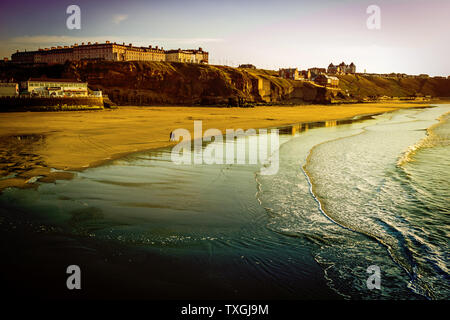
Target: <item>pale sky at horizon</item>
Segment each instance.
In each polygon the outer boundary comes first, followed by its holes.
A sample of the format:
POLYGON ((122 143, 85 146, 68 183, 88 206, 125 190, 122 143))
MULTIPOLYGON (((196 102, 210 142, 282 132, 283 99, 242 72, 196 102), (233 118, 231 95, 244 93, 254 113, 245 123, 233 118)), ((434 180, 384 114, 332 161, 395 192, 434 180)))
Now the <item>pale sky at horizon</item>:
POLYGON ((327 67, 329 63, 354 62, 358 71, 385 73, 398 72, 411 74, 450 75, 450 36, 450 0, 369 0, 276 1, 260 0, 231 0, 227 1, 201 0, 183 1, 179 0, 81 1, 58 1, 54 0, 28 1, 3 0, 0 4, 0 57, 8 57, 17 50, 35 50, 45 47, 85 42, 103 42, 107 40, 145 46, 152 45, 168 49, 201 47, 210 53, 210 64, 226 64, 236 66, 242 63, 251 63, 260 68, 276 69, 283 67, 297 67, 301 69, 312 67, 327 67), (81 7, 81 30, 70 30, 66 28, 66 7, 75 3, 81 7), (381 30, 370 30, 365 26, 368 15, 365 8, 374 4, 381 8, 381 30))

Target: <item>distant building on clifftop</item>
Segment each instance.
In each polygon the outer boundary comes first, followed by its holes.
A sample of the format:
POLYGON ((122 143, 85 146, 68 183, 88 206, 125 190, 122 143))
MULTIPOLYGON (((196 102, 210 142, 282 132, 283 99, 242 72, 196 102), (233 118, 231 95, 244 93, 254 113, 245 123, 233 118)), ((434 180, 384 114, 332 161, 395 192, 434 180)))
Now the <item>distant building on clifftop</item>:
POLYGON ((327 70, 325 68, 321 68, 315 67, 314 68, 310 68, 306 71, 308 71, 308 78, 306 79, 313 79, 322 74, 326 74, 327 70))
POLYGON ((183 49, 165 51, 165 61, 170 62, 175 62, 196 63, 202 63, 207 64, 208 62, 208 53, 203 51, 201 47, 197 50, 181 50, 183 49))
POLYGON ((42 49, 35 51, 18 51, 12 55, 12 63, 35 63, 62 64, 68 61, 93 60, 118 61, 161 61, 176 62, 199 63, 207 64, 209 60, 208 53, 199 48, 198 50, 171 50, 167 51, 157 46, 141 47, 132 46, 131 42, 129 45, 113 43, 107 41, 104 43, 83 43, 80 45, 76 44, 69 46, 60 46, 42 49))
POLYGON ((237 68, 252 69, 256 69, 256 67, 252 64, 242 64, 237 68))
POLYGON ((281 68, 283 69, 279 69, 279 76, 282 78, 292 80, 300 80, 302 79, 297 68, 281 68))
POLYGON ((331 62, 327 69, 327 74, 338 75, 351 74, 355 74, 356 72, 356 67, 354 63, 353 62, 349 65, 348 65, 343 62, 342 63, 338 65, 335 65, 332 63, 331 62))

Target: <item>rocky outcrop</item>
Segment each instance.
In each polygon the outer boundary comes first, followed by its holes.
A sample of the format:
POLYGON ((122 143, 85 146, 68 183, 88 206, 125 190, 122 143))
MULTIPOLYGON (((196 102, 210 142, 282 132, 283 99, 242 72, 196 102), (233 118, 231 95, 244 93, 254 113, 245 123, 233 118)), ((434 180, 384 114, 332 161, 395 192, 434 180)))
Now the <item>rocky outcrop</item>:
POLYGON ((281 79, 274 74, 255 70, 239 69, 230 67, 180 63, 152 62, 90 62, 85 61, 72 63, 66 66, 64 76, 75 77, 88 81, 90 86, 102 90, 114 102, 120 105, 141 105, 172 104, 193 105, 197 104, 208 105, 227 105, 231 99, 239 99, 253 103, 284 103, 293 100, 300 100, 304 102, 322 102, 326 100, 323 88, 318 88, 314 85, 281 79))

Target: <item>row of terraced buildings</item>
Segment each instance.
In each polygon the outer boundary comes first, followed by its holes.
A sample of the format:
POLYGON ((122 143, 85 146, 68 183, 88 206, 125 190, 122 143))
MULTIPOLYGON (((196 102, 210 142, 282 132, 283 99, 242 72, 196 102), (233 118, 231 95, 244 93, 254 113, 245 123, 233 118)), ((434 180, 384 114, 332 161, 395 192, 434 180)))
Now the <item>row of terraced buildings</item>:
POLYGON ((119 44, 115 42, 106 41, 105 43, 83 43, 80 45, 76 44, 69 46, 60 46, 42 49, 35 51, 18 51, 12 55, 12 63, 26 63, 31 64, 35 63, 62 64, 68 61, 93 60, 120 61, 162 61, 173 62, 196 63, 208 64, 209 59, 208 53, 201 48, 185 50, 180 49, 174 50, 166 50, 157 46, 139 47, 133 46, 131 43, 127 45, 125 43, 119 44))

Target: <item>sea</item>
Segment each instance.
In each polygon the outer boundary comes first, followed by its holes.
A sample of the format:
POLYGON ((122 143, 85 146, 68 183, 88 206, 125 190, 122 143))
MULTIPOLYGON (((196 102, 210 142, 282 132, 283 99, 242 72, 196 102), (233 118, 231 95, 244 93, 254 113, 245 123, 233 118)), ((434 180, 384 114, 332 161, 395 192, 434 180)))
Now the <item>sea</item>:
MULTIPOLYGON (((278 171, 270 176, 261 174, 261 164, 177 164, 172 161, 170 147, 140 152, 76 173, 73 179, 40 184, 36 189, 5 189, 0 195, 0 282, 15 297, 57 297, 169 299, 324 299, 374 300, 393 299, 421 300, 450 298, 449 244, 450 224, 450 104, 438 104, 433 107, 406 109, 343 120, 293 124, 279 128, 278 171), (69 265, 79 265, 82 276, 82 290, 75 292, 66 289, 67 269, 69 265), (378 286, 371 286, 375 275, 378 281, 378 286)), ((245 136, 228 141, 204 143, 203 148, 216 144, 242 144, 247 146, 255 140, 245 136)))

